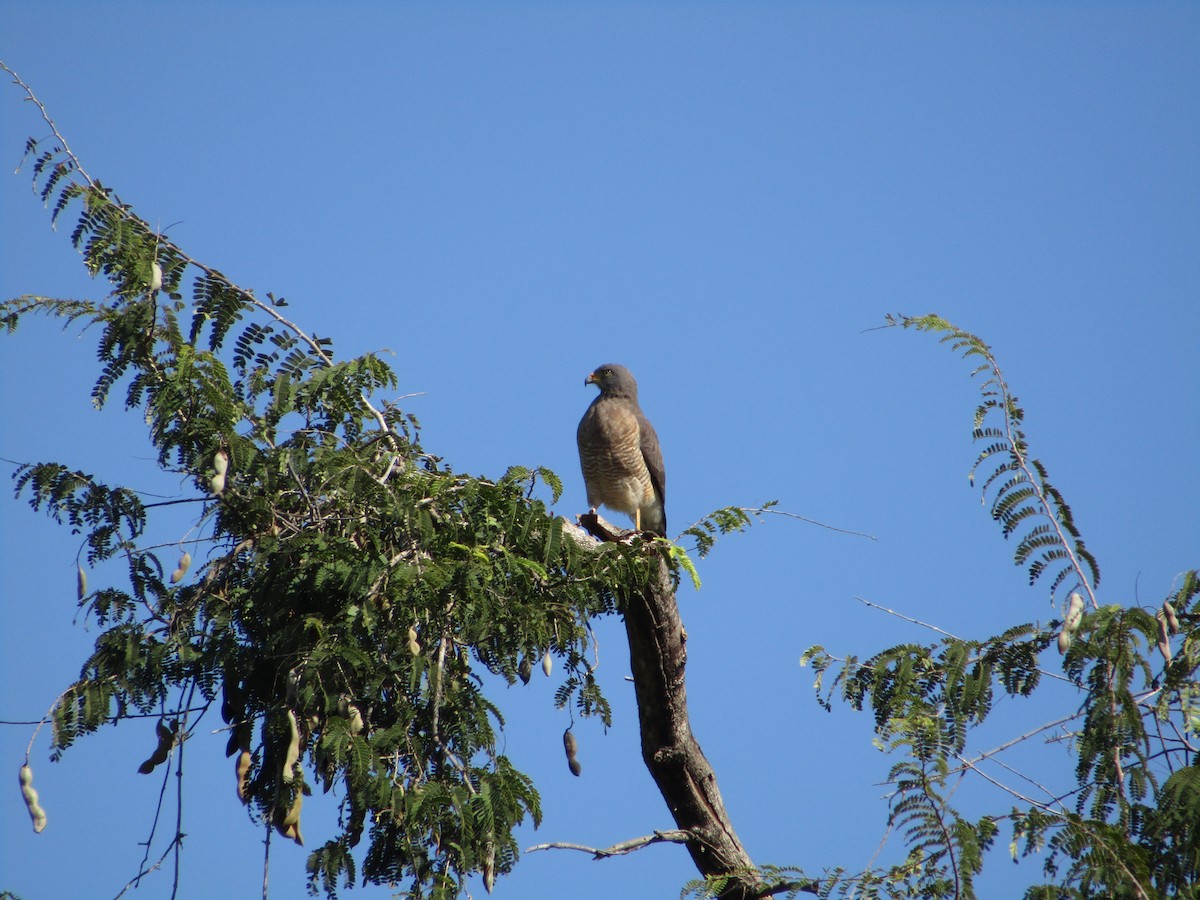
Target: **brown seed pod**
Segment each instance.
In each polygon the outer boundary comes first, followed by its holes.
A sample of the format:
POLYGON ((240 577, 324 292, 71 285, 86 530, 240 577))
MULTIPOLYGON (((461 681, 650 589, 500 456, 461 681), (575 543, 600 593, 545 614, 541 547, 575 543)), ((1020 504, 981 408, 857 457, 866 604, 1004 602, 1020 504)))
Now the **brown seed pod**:
POLYGON ((158 743, 152 755, 140 765, 138 771, 142 774, 149 774, 159 765, 166 761, 175 741, 175 723, 168 729, 161 718, 156 724, 156 731, 158 743))
POLYGON ((77 565, 77 593, 78 599, 82 601, 87 596, 87 574, 81 565, 77 565))
POLYGON ((290 736, 288 745, 286 749, 281 775, 284 782, 290 784, 295 778, 294 768, 299 758, 300 737, 297 720, 294 711, 288 709, 287 716, 290 736))
POLYGON ((1179 632, 1179 622, 1172 604, 1168 601, 1164 601, 1162 609, 1170 634, 1174 635, 1179 632))
POLYGON ((299 829, 301 808, 304 794, 302 790, 297 790, 291 807, 286 810, 277 806, 274 817, 275 825, 280 834, 293 840, 299 845, 303 846, 303 839, 299 829))
POLYGON ((240 750, 249 751, 252 732, 252 724, 247 721, 236 723, 231 731, 227 742, 225 754, 227 758, 240 750))
POLYGON ((553 665, 553 660, 550 654, 549 650, 547 650, 542 660, 541 666, 544 673, 548 678, 551 674, 553 665))
POLYGON ((238 798, 244 803, 248 803, 247 785, 248 787, 248 773, 251 766, 252 756, 248 750, 243 750, 239 755, 236 764, 237 785, 236 790, 238 798))
POLYGON ((1158 636, 1157 647, 1165 662, 1170 664, 1172 657, 1172 651, 1169 639, 1169 628, 1164 614, 1161 611, 1157 617, 1158 623, 1158 636))
POLYGON ((517 672, 518 675, 523 684, 527 684, 530 682, 532 670, 532 664, 528 655, 524 655, 520 661, 517 672))
POLYGON ((578 777, 581 773, 582 767, 576 756, 578 748, 577 741, 569 727, 563 734, 563 741, 569 768, 573 775, 578 777))
POLYGON ((30 816, 35 833, 41 833, 47 825, 46 813, 40 804, 37 790, 32 786, 33 776, 31 768, 26 764, 20 767, 19 774, 19 781, 23 798, 30 816))
POLYGON ((221 715, 224 722, 228 724, 241 719, 244 713, 244 702, 240 687, 236 682, 227 676, 222 685, 222 694, 221 715))

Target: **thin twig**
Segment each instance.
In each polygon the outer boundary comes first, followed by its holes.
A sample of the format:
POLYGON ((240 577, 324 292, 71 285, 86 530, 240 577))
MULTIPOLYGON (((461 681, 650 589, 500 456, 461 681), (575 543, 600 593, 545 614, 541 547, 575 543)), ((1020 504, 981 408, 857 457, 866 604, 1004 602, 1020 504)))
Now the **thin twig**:
POLYGON ((536 845, 527 849, 527 853, 541 850, 556 849, 567 849, 590 853, 594 859, 602 859, 630 853, 649 845, 662 842, 686 843, 693 838, 690 832, 679 830, 656 831, 652 834, 617 843, 607 848, 596 848, 568 842, 550 842, 536 845))
POLYGON ((835 526, 794 513, 772 508, 754 508, 738 507, 741 511, 750 514, 771 514, 790 518, 843 534, 866 538, 876 542, 876 537, 869 534, 835 526))
POLYGON ((908 622, 921 626, 942 635, 955 640, 963 640, 955 635, 929 623, 920 620, 900 613, 894 610, 875 603, 855 595, 855 599, 867 606, 879 610, 908 622))
POLYGON ((1020 801, 1036 808, 1055 813, 1059 812, 1047 804, 1037 801, 1002 783, 984 771, 975 764, 958 755, 957 757, 965 769, 969 769, 996 787, 1009 794, 1020 801))
MULTIPOLYGON (((169 248, 183 262, 194 267, 238 294, 247 302, 292 332, 327 367, 333 366, 333 359, 315 338, 278 312, 276 308, 259 300, 252 292, 235 284, 221 272, 196 260, 162 235, 156 234, 159 245, 169 248)), ((0 60, 0 69, 8 73, 25 92, 28 100, 36 106, 42 118, 61 145, 63 154, 74 164, 74 169, 92 191, 102 191, 96 181, 86 172, 46 109, 27 84, 9 67, 0 60)), ((395 450, 400 451, 404 448, 380 411, 373 405, 364 393, 359 397, 395 450)), ((105 193, 122 216, 150 229, 149 224, 132 213, 116 196, 105 193)))
MULTIPOLYGON (((970 760, 963 760, 964 765, 970 766, 996 755, 1020 743, 1048 730, 1065 724, 1083 715, 1082 711, 1076 713, 1042 725, 991 749, 978 754, 970 760)), ((962 769, 948 771, 947 775, 954 774, 962 769)))
POLYGON ((138 872, 134 879, 129 881, 113 899, 118 900, 132 888, 136 886, 141 877, 147 875, 161 867, 172 850, 172 846, 168 846, 155 864, 138 872))
POLYGON ((24 90, 27 96, 27 102, 32 102, 38 109, 41 117, 51 130, 55 137, 60 143, 64 151, 74 164, 76 170, 87 182, 90 187, 96 188, 96 182, 86 173, 75 154, 70 148, 65 138, 60 132, 45 107, 33 92, 31 87, 23 81, 17 73, 2 61, 0 61, 0 68, 11 76, 14 82, 24 90))
POLYGON ((263 900, 268 900, 269 857, 272 832, 272 825, 268 817, 265 823, 266 835, 264 842, 265 847, 264 852, 264 857, 262 887, 262 896, 263 900))

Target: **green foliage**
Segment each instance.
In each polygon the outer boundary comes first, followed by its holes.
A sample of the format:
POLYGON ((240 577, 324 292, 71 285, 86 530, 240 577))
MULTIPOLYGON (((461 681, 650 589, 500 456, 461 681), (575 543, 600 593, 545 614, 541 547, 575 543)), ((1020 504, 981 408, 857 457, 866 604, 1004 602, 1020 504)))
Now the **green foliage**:
MULTIPOLYGON (((950 637, 933 645, 905 644, 888 648, 863 661, 853 656, 838 660, 821 647, 810 648, 800 660, 815 667, 817 699, 828 711, 835 695, 853 708, 873 712, 877 746, 900 758, 888 775, 892 793, 888 826, 902 834, 909 854, 900 864, 850 875, 834 869, 821 880, 820 896, 972 897, 974 879, 1002 821, 1013 827, 1012 855, 1044 854, 1045 883, 1028 889, 1028 898, 1195 896, 1200 857, 1195 824, 1200 808, 1196 750, 1200 617, 1194 611, 1200 576, 1190 570, 1157 615, 1140 607, 1100 606, 1069 631, 1060 674, 1051 673, 1044 655, 1065 623, 1024 624, 982 641, 950 637), (1007 749, 1047 730, 1070 724, 1075 784, 1053 790, 1022 774, 1048 798, 1040 802, 985 775, 1019 802, 972 823, 950 805, 950 781, 977 772, 1007 749), (1033 696, 1051 678, 1074 687, 1078 698, 1066 715, 982 754, 967 751, 971 732, 989 717, 998 690, 1013 698, 1033 696)), ((1064 586, 1093 592, 1099 568, 1084 546, 1066 502, 1050 483, 1043 465, 1031 457, 1019 424, 1024 417, 987 345, 936 316, 890 318, 890 323, 938 333, 955 349, 984 361, 972 374, 985 373, 984 400, 976 411, 974 437, 990 442, 976 459, 973 473, 986 463, 994 467, 983 484, 985 497, 994 490, 991 510, 1006 535, 1021 534, 1014 556, 1017 565, 1029 565, 1031 583, 1053 570, 1052 595, 1064 586)))
POLYGON ((684 530, 683 535, 692 537, 696 542, 697 555, 701 558, 706 557, 715 544, 716 536, 743 532, 766 512, 771 511, 778 501, 769 501, 759 508, 726 507, 716 510, 684 530))
POLYGON ((299 801, 310 786, 339 791, 342 829, 309 855, 310 888, 330 895, 353 882, 405 885, 409 896, 455 897, 470 872, 491 881, 512 868, 518 854, 513 828, 542 814, 536 788, 498 748, 503 719, 491 692, 515 681, 522 660, 557 654, 564 674, 555 702, 608 723, 612 714, 589 658, 591 617, 616 612, 619 587, 641 584, 651 573, 645 553, 617 545, 590 552, 568 538, 536 493, 541 481, 557 500, 563 485, 550 470, 515 468, 496 481, 456 473, 421 447, 417 422, 379 395, 396 387, 397 377, 379 356, 334 359, 330 340, 308 334, 282 316, 283 300, 261 300, 153 231, 62 148, 28 142, 36 186, 57 221, 76 212, 71 239, 89 270, 113 286, 106 302, 62 301, 28 295, 0 305, 0 318, 11 333, 26 315, 41 314, 97 326, 100 371, 91 396, 102 407, 123 387, 125 405, 143 416, 161 468, 185 479, 197 509, 189 538, 199 559, 185 577, 169 579, 149 537, 155 522, 135 492, 53 462, 23 466, 16 474, 16 493, 86 537, 89 563, 120 556, 127 561, 128 586, 104 586, 80 597, 81 607, 101 628, 93 653, 52 711, 56 756, 82 735, 137 713, 177 717, 187 734, 202 726, 189 701, 218 704, 231 728, 230 753, 246 751, 250 762, 243 793, 253 815, 299 841, 299 801))
MULTIPOLYGON (((559 657, 563 674, 553 702, 608 724, 612 715, 592 662, 590 619, 618 611, 618 597, 648 580, 659 543, 582 549, 538 495, 561 496, 562 482, 546 468, 513 468, 496 481, 457 473, 421 446, 418 422, 382 395, 398 385, 394 371, 376 355, 337 360, 329 339, 309 334, 284 316, 284 299, 260 299, 155 232, 59 144, 26 143, 36 188, 55 223, 76 216, 71 238, 89 271, 112 285, 103 303, 24 296, 0 304, 0 322, 10 334, 32 313, 96 326, 100 369, 91 397, 101 407, 122 387, 124 405, 142 414, 161 468, 184 479, 196 512, 187 539, 198 560, 181 578, 167 577, 156 548, 177 546, 134 491, 53 461, 24 465, 15 474, 16 493, 84 537, 87 564, 122 558, 129 583, 80 589, 80 607, 100 628, 93 651, 51 711, 55 757, 88 732, 137 715, 178 722, 182 738, 195 733, 214 704, 230 729, 229 748, 248 764, 238 791, 257 820, 300 842, 300 803, 315 787, 340 799, 339 829, 308 856, 309 889, 329 895, 360 882, 393 885, 410 897, 455 898, 472 872, 490 885, 517 862, 516 826, 542 816, 537 788, 500 750, 504 721, 494 693, 517 682, 546 652, 559 657)), ((970 470, 1032 584, 1049 575, 1051 599, 1076 590, 1087 593, 1092 611, 1079 623, 1020 624, 995 637, 901 644, 862 660, 811 647, 801 660, 815 668, 818 703, 830 710, 835 698, 873 716, 876 745, 893 756, 887 827, 905 842, 903 859, 854 874, 833 866, 814 878, 795 868, 765 866, 688 884, 683 896, 715 897, 749 878, 766 896, 969 898, 1002 823, 1012 828, 1012 855, 1042 855, 1045 883, 1029 888, 1026 897, 1197 897, 1200 878, 1200 722, 1198 572, 1186 572, 1159 612, 1095 602, 1099 571, 1065 501, 1027 445, 1021 409, 987 344, 936 316, 889 318, 891 324, 932 333, 978 364, 983 399, 975 410, 972 435, 983 445, 970 470), (1036 800, 1007 788, 1016 803, 970 819, 950 804, 956 784, 1005 750, 1053 727, 1068 727, 1074 779, 1036 800), (1066 715, 983 754, 970 741, 1002 696, 1017 701, 1041 691, 1052 680, 1076 692, 1066 715), (1053 672, 1045 651, 1065 631, 1065 655, 1053 672)), ((742 531, 772 506, 720 509, 686 530, 703 558, 719 535, 742 531)), ((687 553, 670 548, 672 571, 697 576, 687 553)))
POLYGON ((1044 464, 1029 455, 1027 439, 1021 428, 1025 413, 1010 390, 989 346, 976 336, 958 329, 937 315, 919 317, 887 316, 889 324, 942 335, 939 339, 966 358, 980 361, 971 376, 984 375, 981 385, 982 400, 975 410, 972 434, 976 442, 985 443, 971 467, 970 480, 974 485, 977 475, 983 476, 982 491, 985 500, 991 495, 991 517, 1001 524, 1004 538, 1020 534, 1013 562, 1027 567, 1031 586, 1045 574, 1052 574, 1050 593, 1053 600, 1060 588, 1085 590, 1090 597, 1100 578, 1098 563, 1086 547, 1067 502, 1050 482, 1044 464))
POLYGON ((794 898, 802 893, 813 893, 815 885, 798 867, 760 866, 749 872, 736 872, 725 876, 694 880, 687 883, 681 891, 680 900, 693 897, 697 900, 708 900, 721 897, 727 889, 736 883, 736 879, 748 877, 761 885, 760 896, 768 896, 794 898))

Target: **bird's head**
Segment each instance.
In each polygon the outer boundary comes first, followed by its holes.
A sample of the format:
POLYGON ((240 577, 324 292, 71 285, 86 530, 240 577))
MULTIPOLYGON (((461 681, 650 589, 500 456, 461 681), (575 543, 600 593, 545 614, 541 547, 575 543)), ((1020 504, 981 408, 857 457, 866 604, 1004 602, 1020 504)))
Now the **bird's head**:
POLYGON ((602 396, 623 397, 637 400, 637 384, 631 372, 623 366, 609 363, 601 365, 586 377, 585 384, 594 384, 598 386, 602 396))

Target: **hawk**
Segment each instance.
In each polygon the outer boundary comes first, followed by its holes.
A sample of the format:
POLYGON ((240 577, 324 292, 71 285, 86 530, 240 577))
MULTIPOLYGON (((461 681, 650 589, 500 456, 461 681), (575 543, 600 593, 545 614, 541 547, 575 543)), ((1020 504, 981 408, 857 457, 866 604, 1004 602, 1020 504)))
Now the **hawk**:
POLYGON ((593 513, 601 505, 632 516, 636 528, 666 537, 665 500, 665 472, 661 450, 655 430, 640 408, 636 381, 627 368, 614 364, 603 364, 586 377, 585 384, 596 384, 600 391, 583 416, 577 429, 577 441, 588 503, 593 513))

